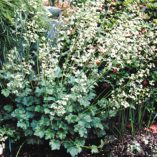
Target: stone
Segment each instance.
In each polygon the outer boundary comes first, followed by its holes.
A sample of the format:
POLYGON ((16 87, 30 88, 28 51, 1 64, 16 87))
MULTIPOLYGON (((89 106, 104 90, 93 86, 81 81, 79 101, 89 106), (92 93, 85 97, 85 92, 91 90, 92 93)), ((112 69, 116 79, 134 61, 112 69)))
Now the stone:
POLYGON ((62 10, 59 8, 51 6, 45 6, 45 8, 48 12, 49 13, 49 17, 55 19, 53 18, 58 19, 61 17, 62 10))

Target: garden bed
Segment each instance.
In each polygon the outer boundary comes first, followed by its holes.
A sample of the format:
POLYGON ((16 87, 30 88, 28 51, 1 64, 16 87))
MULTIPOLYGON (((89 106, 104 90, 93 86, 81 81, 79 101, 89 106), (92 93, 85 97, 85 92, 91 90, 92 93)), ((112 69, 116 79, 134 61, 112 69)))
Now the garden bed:
MULTIPOLYGON (((100 151, 99 153, 91 153, 90 150, 85 149, 77 156, 80 157, 118 157, 122 156, 133 157, 156 157, 157 155, 157 134, 149 131, 142 131, 135 135, 125 134, 124 133, 123 137, 116 138, 113 136, 107 136, 107 137, 103 139, 104 145, 100 151)), ((36 145, 32 145, 24 144, 21 148, 18 157, 68 157, 72 157, 68 154, 64 148, 62 148, 58 151, 51 151, 50 147, 49 147, 48 143, 43 143, 45 144, 36 145)), ((16 156, 18 150, 19 150, 21 142, 19 142, 17 143, 12 144, 12 156, 16 156)), ((88 146, 92 145, 93 143, 96 144, 100 144, 100 140, 96 139, 92 139, 94 140, 88 140, 87 145, 88 146)), ((0 156, 1 157, 10 157, 9 153, 7 152, 10 152, 6 149, 3 155, 0 156)))

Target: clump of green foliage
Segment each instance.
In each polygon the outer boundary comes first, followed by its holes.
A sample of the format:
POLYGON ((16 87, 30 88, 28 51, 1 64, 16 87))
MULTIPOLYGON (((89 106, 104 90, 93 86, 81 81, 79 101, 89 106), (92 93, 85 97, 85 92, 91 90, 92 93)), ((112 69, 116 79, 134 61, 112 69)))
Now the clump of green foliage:
MULTIPOLYGON (((144 13, 136 2, 118 4, 127 7, 122 11, 118 11, 120 16, 115 16, 113 8, 103 0, 95 1, 88 0, 82 7, 75 7, 76 11, 72 16, 63 18, 64 25, 60 26, 56 46, 51 46, 50 41, 43 36, 45 29, 41 28, 38 20, 41 16, 40 12, 33 12, 34 17, 26 22, 22 20, 23 27, 17 27, 16 34, 20 35, 22 28, 22 40, 17 40, 17 44, 22 44, 22 56, 17 45, 8 52, 5 61, 0 72, 0 80, 1 92, 5 97, 13 99, 11 103, 1 105, 3 106, 0 123, 4 125, 4 120, 10 120, 14 126, 19 132, 21 136, 32 137, 37 137, 44 140, 48 140, 52 150, 57 150, 63 145, 72 156, 76 156, 85 148, 89 148, 95 154, 102 146, 85 146, 85 141, 90 135, 102 138, 106 135, 106 131, 110 126, 110 119, 116 116, 121 120, 122 118, 121 126, 125 126, 130 121, 134 133, 134 126, 141 124, 146 113, 150 113, 150 121, 154 120, 154 114, 156 99, 156 83, 157 79, 156 68, 156 35, 156 27, 155 23, 145 20, 144 13), (35 44, 36 48, 30 49, 32 44, 35 44), (123 114, 127 116, 125 125, 123 114), (138 123, 134 120, 138 117, 138 123), (137 108, 139 112, 135 112, 137 108)), ((30 2, 35 10, 39 3, 30 2)), ((20 20, 21 11, 17 11, 18 16, 17 21, 20 20)))

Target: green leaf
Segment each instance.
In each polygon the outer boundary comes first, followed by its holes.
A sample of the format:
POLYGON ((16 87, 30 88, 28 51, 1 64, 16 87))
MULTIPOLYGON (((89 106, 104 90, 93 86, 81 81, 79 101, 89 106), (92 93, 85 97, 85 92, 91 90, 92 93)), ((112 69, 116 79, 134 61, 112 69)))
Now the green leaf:
POLYGON ((50 109, 46 108, 44 108, 44 112, 45 114, 49 114, 51 112, 50 109))
POLYGON ((61 67, 56 67, 54 71, 54 75, 56 78, 60 78, 61 76, 61 72, 62 72, 60 68, 61 67))
POLYGON ((10 93, 10 91, 6 89, 2 89, 1 91, 2 92, 0 93, 6 97, 8 97, 10 93))
POLYGON ((59 139, 63 140, 63 138, 64 140, 66 136, 66 132, 64 131, 58 131, 57 134, 59 139))
POLYGON ((46 131, 45 129, 45 138, 46 140, 54 138, 54 136, 55 136, 53 131, 51 129, 47 129, 46 131))
POLYGON ((26 130, 29 126, 29 125, 28 121, 20 120, 17 122, 17 127, 19 127, 23 129, 24 130, 26 130))
POLYGON ((91 117, 88 115, 87 114, 84 118, 85 121, 89 123, 92 121, 91 117))
POLYGON ((35 91, 36 95, 36 96, 40 97, 39 96, 43 95, 44 91, 45 93, 44 88, 41 88, 37 87, 35 91))
POLYGON ((96 128, 99 128, 103 130, 104 128, 101 122, 101 119, 97 117, 94 117, 92 120, 92 126, 96 128))
POLYGON ((27 97, 24 97, 22 100, 23 105, 29 106, 33 104, 34 102, 34 98, 31 96, 27 97))
POLYGON ((85 143, 85 140, 83 139, 80 139, 80 138, 73 141, 69 141, 71 140, 68 141, 65 141, 64 143, 64 147, 68 150, 66 151, 70 153, 72 157, 76 157, 74 156, 78 155, 78 152, 79 154, 82 150, 81 145, 82 147, 85 143))
POLYGON ((13 110, 13 106, 8 104, 9 105, 5 105, 3 108, 5 111, 10 112, 13 110))
POLYGON ((79 155, 77 154, 81 152, 81 149, 76 147, 70 147, 67 149, 67 153, 68 151, 70 153, 72 157, 75 157, 77 155, 79 155))
POLYGON ((79 132, 80 137, 87 137, 87 129, 85 128, 81 128, 80 127, 79 132))
POLYGON ((98 153, 98 147, 94 145, 92 145, 91 148, 91 152, 94 153, 98 153))
POLYGON ((60 141, 56 140, 51 140, 49 143, 51 147, 52 150, 59 150, 61 145, 60 141))
POLYGON ((39 112, 43 111, 43 107, 39 105, 38 104, 35 108, 35 112, 39 112))
POLYGON ((74 131, 79 133, 80 137, 87 137, 87 133, 86 124, 84 121, 79 121, 77 125, 74 126, 74 131))
POLYGON ((77 122, 78 118, 76 115, 70 114, 64 118, 66 119, 68 123, 73 123, 77 122))
POLYGON ((29 106, 31 107, 27 107, 26 110, 29 111, 33 111, 34 112, 35 107, 33 106, 29 106))
POLYGON ((45 130, 42 129, 38 127, 37 128, 36 126, 34 135, 39 136, 41 138, 43 138, 45 134, 45 130))

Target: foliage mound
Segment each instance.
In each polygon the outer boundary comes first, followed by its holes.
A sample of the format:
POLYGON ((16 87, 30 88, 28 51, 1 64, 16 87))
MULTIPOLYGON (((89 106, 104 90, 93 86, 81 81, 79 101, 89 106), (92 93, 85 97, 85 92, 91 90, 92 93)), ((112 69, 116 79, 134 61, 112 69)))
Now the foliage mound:
MULTIPOLYGON (((17 41, 17 44, 7 52, 5 61, 0 71, 0 80, 1 92, 6 98, 10 98, 10 103, 5 103, 1 104, 1 109, 0 122, 1 126, 16 130, 20 137, 27 137, 28 142, 36 142, 38 138, 44 140, 48 140, 52 150, 57 150, 63 145, 72 156, 76 156, 84 148, 89 148, 94 154, 103 146, 85 146, 86 139, 91 137, 103 138, 106 134, 106 130, 110 129, 111 119, 116 116, 122 121, 120 124, 122 129, 130 121, 132 130, 133 133, 136 125, 141 126, 145 116, 149 112, 148 123, 151 123, 155 119, 156 89, 156 83, 157 77, 156 66, 156 60, 157 56, 156 51, 157 36, 155 23, 144 19, 145 12, 140 8, 138 3, 134 2, 130 4, 128 3, 126 8, 122 11, 118 11, 118 17, 113 14, 115 10, 113 6, 108 6, 104 0, 98 1, 88 1, 81 7, 75 7, 75 11, 73 15, 62 19, 63 25, 60 26, 56 45, 52 46, 50 41, 43 35, 45 31, 41 26, 39 20, 40 14, 34 12, 33 20, 31 16, 27 22, 23 21, 24 16, 20 16, 21 14, 17 11, 19 18, 21 17, 25 30, 21 32, 21 27, 16 30, 16 34, 21 34, 17 41), (22 44, 22 54, 19 50, 18 44, 22 44)), ((33 5, 36 10, 38 2, 33 5)), ((124 4, 120 4, 122 8, 124 4)))

